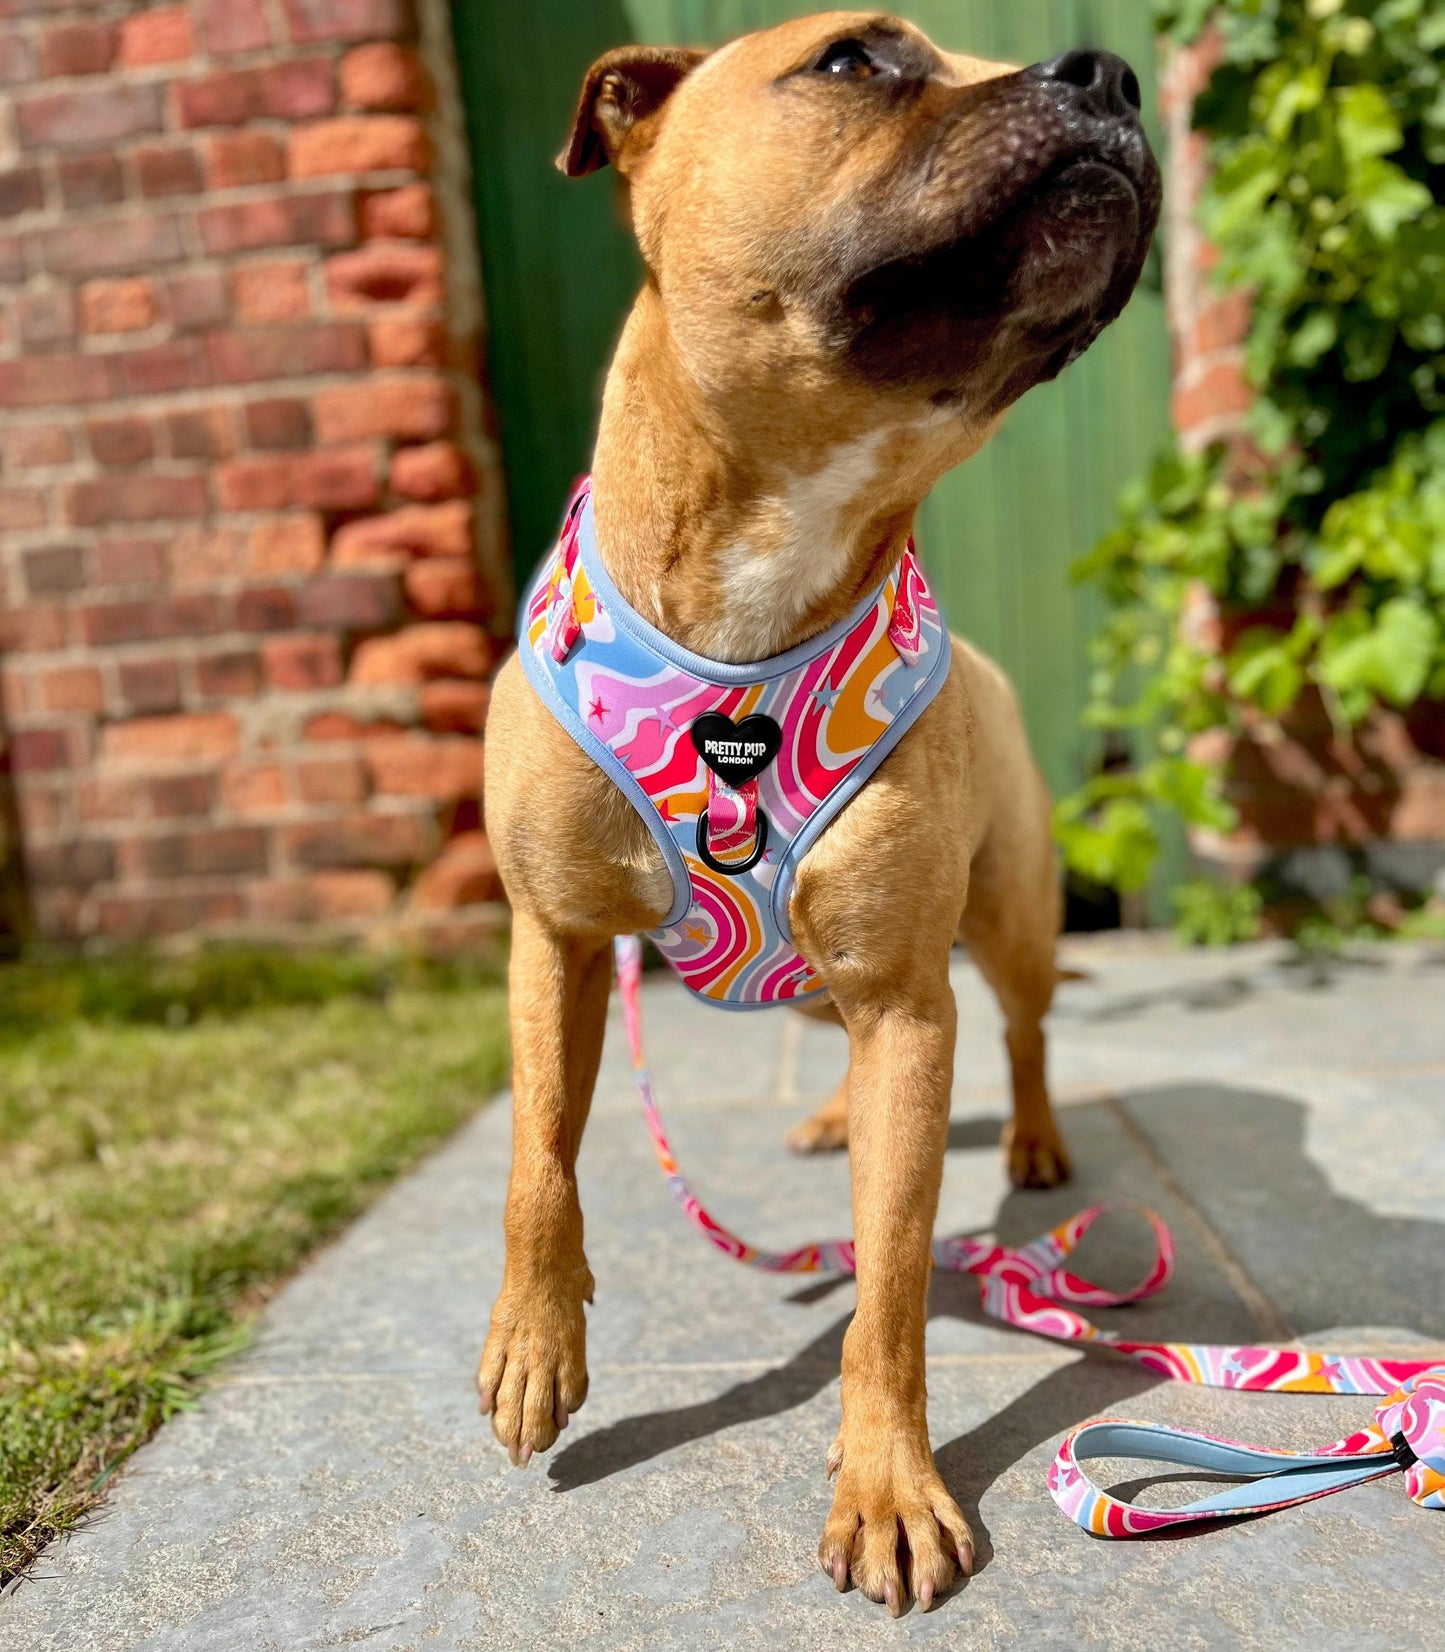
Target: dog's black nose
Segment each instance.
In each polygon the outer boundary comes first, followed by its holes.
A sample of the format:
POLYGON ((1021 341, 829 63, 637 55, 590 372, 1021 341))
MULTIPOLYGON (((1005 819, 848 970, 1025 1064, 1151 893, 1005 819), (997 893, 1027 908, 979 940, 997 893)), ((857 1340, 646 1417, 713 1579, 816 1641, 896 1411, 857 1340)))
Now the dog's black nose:
POLYGON ((1137 76, 1125 61, 1113 53, 1091 49, 1075 49, 1034 65, 1025 71, 1026 75, 1078 89, 1072 96, 1088 112, 1101 117, 1136 119, 1141 108, 1141 94, 1137 76))

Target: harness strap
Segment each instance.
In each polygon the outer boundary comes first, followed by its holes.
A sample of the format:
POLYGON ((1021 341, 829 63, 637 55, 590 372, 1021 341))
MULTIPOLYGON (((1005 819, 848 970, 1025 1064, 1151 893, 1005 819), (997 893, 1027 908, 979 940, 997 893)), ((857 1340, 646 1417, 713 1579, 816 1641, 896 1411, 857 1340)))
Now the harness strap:
MULTIPOLYGON (((1055 1340, 1108 1348, 1171 1380, 1237 1390, 1389 1396, 1367 1428, 1310 1456, 1234 1444, 1195 1432, 1111 1419, 1089 1424, 1066 1437, 1048 1475, 1055 1503, 1086 1530, 1111 1537, 1139 1535, 1165 1525, 1283 1507, 1403 1470, 1408 1494, 1424 1507, 1445 1509, 1445 1364, 1438 1359, 1395 1359, 1247 1345, 1194 1344, 1130 1340, 1096 1326, 1072 1306, 1118 1306, 1152 1296, 1170 1279, 1176 1257, 1172 1237, 1162 1218, 1146 1208, 1095 1205, 1019 1248, 961 1235, 934 1238, 932 1252, 935 1268, 976 1275, 983 1312, 1007 1324, 1055 1340), (1169 1511, 1120 1502, 1093 1484, 1078 1463, 1099 1456, 1152 1458, 1254 1477, 1250 1483, 1169 1511), (1096 1220, 1116 1208, 1132 1208, 1147 1221, 1154 1244, 1154 1259, 1134 1287, 1114 1292, 1074 1273, 1063 1265, 1096 1220)), ((640 1006, 641 946, 636 936, 623 936, 614 945, 622 1009, 637 1085, 653 1147, 674 1198, 694 1227, 718 1250, 749 1266, 773 1273, 856 1272, 852 1239, 821 1240, 778 1253, 753 1246, 711 1216, 682 1175, 662 1125, 643 1051, 640 1006)))

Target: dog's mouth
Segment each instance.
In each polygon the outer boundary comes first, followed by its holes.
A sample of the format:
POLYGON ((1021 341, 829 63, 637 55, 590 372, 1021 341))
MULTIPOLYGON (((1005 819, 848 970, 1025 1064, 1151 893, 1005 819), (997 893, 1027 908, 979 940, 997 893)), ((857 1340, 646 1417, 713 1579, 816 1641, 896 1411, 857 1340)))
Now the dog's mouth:
POLYGON ((1136 126, 1099 137, 1048 133, 1017 145, 995 144, 1001 156, 964 190, 951 222, 926 232, 924 245, 876 258, 844 285, 834 317, 835 337, 866 376, 923 389, 936 404, 965 403, 974 412, 990 411, 1067 366, 1118 316, 1137 282, 1159 214, 1159 171, 1141 130, 1136 126))

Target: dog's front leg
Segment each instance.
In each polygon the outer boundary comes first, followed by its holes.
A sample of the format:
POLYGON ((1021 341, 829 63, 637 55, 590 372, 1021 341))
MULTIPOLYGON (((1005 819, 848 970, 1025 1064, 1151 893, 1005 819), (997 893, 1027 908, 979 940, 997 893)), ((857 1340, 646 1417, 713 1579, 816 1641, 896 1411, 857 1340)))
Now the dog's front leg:
POLYGON ((547 1450, 587 1392, 584 1304, 592 1300, 593 1279, 585 1257, 575 1166, 599 1062, 609 987, 610 950, 604 939, 557 935, 522 909, 515 914, 510 969, 510 1014, 513 1048, 513 1160, 505 1213, 506 1257, 503 1287, 494 1309, 477 1379, 483 1413, 491 1412, 494 1431, 515 1464, 525 1466, 534 1451, 547 1450))
POLYGON ((925 1332, 931 1241, 945 1149, 957 1015, 943 951, 935 970, 855 999, 841 981, 834 992, 849 1030, 848 1124, 858 1288, 857 1311, 845 1338, 842 1365, 842 1424, 827 1463, 839 1480, 819 1551, 822 1564, 840 1590, 849 1576, 870 1599, 885 1601, 896 1616, 911 1592, 924 1610, 953 1579, 955 1560, 966 1574, 972 1567, 972 1533, 933 1464, 926 1417, 925 1332), (906 1575, 899 1556, 906 1545, 906 1575))

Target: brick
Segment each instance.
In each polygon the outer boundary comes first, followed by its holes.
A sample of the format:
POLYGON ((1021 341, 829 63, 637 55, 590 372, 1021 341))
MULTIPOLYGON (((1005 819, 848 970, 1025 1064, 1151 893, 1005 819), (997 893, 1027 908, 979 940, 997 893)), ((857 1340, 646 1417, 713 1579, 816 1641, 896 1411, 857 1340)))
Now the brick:
POLYGON ((104 838, 72 838, 46 845, 30 845, 26 854, 26 871, 30 880, 37 884, 58 884, 70 888, 86 889, 97 883, 112 880, 115 872, 115 854, 113 845, 104 838))
POLYGON ((251 532, 248 551, 249 567, 254 575, 280 576, 290 574, 310 574, 320 567, 325 558, 325 534, 321 519, 310 512, 275 517, 260 524, 251 532))
POLYGON ((72 766, 76 754, 70 730, 65 728, 11 730, 7 740, 7 755, 11 771, 17 775, 65 769, 72 766))
POLYGON ((401 448, 393 456, 389 482, 393 491, 405 498, 423 503, 436 503, 444 500, 472 496, 476 487, 475 473, 465 454, 453 442, 438 441, 419 446, 401 448))
POLYGON ((181 699, 180 665, 173 657, 147 660, 124 660, 118 667, 121 696, 131 711, 158 712, 178 710, 181 699))
POLYGON ((206 774, 184 774, 162 777, 145 782, 144 790, 152 814, 159 819, 170 819, 211 814, 215 806, 216 788, 213 776, 206 774))
POLYGON ((102 932, 113 939, 136 941, 201 929, 221 927, 238 923, 244 918, 245 908, 240 893, 230 890, 208 892, 120 893, 104 895, 96 901, 96 922, 102 932))
POLYGON ((69 431, 63 425, 53 424, 15 426, 6 436, 4 461, 7 468, 17 470, 44 468, 68 463, 72 457, 73 449, 69 431))
POLYGON ((361 812, 338 819, 284 828, 281 834, 283 848, 290 859, 299 866, 315 868, 398 866, 421 864, 431 859, 436 839, 435 826, 420 813, 381 814, 361 812))
POLYGON ((53 713, 93 713, 101 711, 104 701, 104 690, 100 672, 95 666, 66 666, 43 672, 39 680, 40 698, 43 709, 53 713))
POLYGON ((489 704, 490 688, 486 683, 441 680, 424 684, 421 690, 422 720, 427 728, 438 733, 480 734, 489 704))
POLYGON ((298 594, 298 618, 302 624, 354 631, 382 630, 392 627, 402 614, 398 580, 390 575, 320 576, 303 585, 298 594))
POLYGON ((229 456, 235 450, 229 410, 221 406, 205 409, 195 409, 167 414, 165 419, 170 452, 175 458, 218 459, 229 456))
POLYGON ((25 551, 20 559, 27 590, 33 595, 73 591, 85 584, 85 555, 81 546, 63 545, 25 551))
POLYGON ((29 46, 16 29, 11 28, 0 31, 0 85, 22 85, 31 82, 34 77, 34 62, 29 46))
POLYGON ((154 455, 155 447, 151 425, 143 418, 129 416, 120 418, 91 420, 86 425, 92 456, 100 465, 108 469, 131 468, 149 461, 154 455))
POLYGON ((369 639, 359 645, 351 663, 350 680, 358 686, 417 684, 439 678, 485 679, 493 661, 492 642, 479 627, 462 622, 433 622, 410 626, 394 635, 369 639))
POLYGON ((107 725, 101 732, 101 748, 103 759, 119 764, 154 765, 223 762, 235 754, 239 741, 239 730, 235 718, 229 714, 212 712, 139 718, 107 725))
POLYGON ((67 518, 77 526, 90 526, 107 522, 196 517, 205 514, 209 507, 208 490, 203 477, 142 474, 72 484, 66 491, 67 518))
POLYGON ((1445 840, 1445 768, 1437 764, 1423 764, 1404 777, 1401 795, 1391 820, 1391 836, 1401 841, 1422 841, 1438 843, 1445 840))
POLYGON ((358 870, 318 872, 308 882, 308 915, 319 921, 338 921, 382 916, 391 910, 395 900, 396 888, 392 879, 381 870, 358 870))
POLYGON ((259 692, 262 680, 259 654, 253 649, 229 649, 223 652, 200 656, 194 665, 198 692, 204 697, 225 699, 250 697, 259 692))
POLYGON ((409 115, 374 115, 366 116, 342 116, 296 128, 289 135, 289 171, 293 177, 304 178, 346 173, 400 170, 419 172, 426 169, 428 157, 427 143, 420 121, 409 115))
POLYGON ((266 450, 299 449, 309 447, 312 441, 312 422, 309 404, 304 400, 289 397, 269 399, 248 404, 243 414, 248 443, 253 447, 266 450))
POLYGON ((240 816, 270 815, 285 808, 288 801, 284 774, 278 764, 235 765, 223 771, 221 778, 221 800, 228 811, 240 816))
POLYGON ((221 271, 212 268, 184 271, 166 280, 166 292, 172 327, 181 331, 189 331, 213 325, 226 319, 229 314, 229 297, 225 279, 221 271))
POLYGON ((478 569, 469 558, 443 557, 415 563, 403 573, 403 585, 408 601, 416 612, 428 618, 443 619, 465 618, 474 619, 485 617, 488 607, 487 594, 478 569))
POLYGON ((104 357, 48 356, 41 359, 0 362, 0 406, 14 407, 60 405, 108 399, 114 391, 111 365, 104 357))
POLYGON ((299 120, 328 114, 334 106, 333 70, 329 61, 323 58, 295 60, 261 69, 225 70, 180 85, 177 90, 180 125, 191 128, 215 125, 236 125, 259 119, 299 120))
POLYGON ((164 547, 156 541, 131 538, 101 540, 95 547, 92 559, 91 582, 97 585, 128 585, 158 582, 165 574, 164 547))
POLYGON ((207 154, 207 172, 211 187, 220 189, 280 181, 286 174, 285 150, 279 139, 269 133, 243 129, 239 132, 219 134, 211 140, 207 154))
POLYGON ((29 165, 0 172, 0 217, 9 217, 40 208, 44 201, 44 190, 41 174, 37 166, 29 165))
POLYGON ((362 196, 360 208, 361 234, 367 240, 389 238, 427 240, 436 233, 437 225, 433 195, 429 185, 417 183, 390 190, 371 192, 362 196))
POLYGON ((26 148, 51 147, 70 150, 114 143, 124 138, 161 130, 163 121, 161 90, 155 83, 127 83, 113 79, 81 90, 44 93, 16 102, 16 113, 21 144, 26 148))
POLYGON ((210 360, 218 382, 235 384, 318 374, 355 371, 365 365, 365 343, 360 331, 351 325, 327 322, 305 326, 212 333, 208 340, 210 360))
POLYGON ((0 236, 0 286, 16 287, 27 278, 26 242, 18 235, 0 236))
POLYGON ((298 259, 240 266, 231 272, 232 297, 237 319, 250 322, 277 322, 308 315, 311 309, 308 282, 308 266, 298 259))
POLYGON ((212 593, 191 596, 157 597, 99 604, 80 610, 79 625, 83 640, 91 647, 217 632, 223 628, 228 616, 224 603, 212 593))
POLYGON ((63 606, 31 603, 24 608, 0 605, 0 656, 53 651, 65 646, 68 638, 68 610, 63 606))
POLYGON ((363 721, 344 712, 328 711, 308 719, 304 728, 305 739, 318 742, 343 742, 352 743, 367 739, 403 733, 402 726, 390 720, 377 720, 363 721))
POLYGON ((204 209, 197 215, 201 240, 207 253, 222 256, 275 246, 297 245, 348 246, 357 239, 356 205, 351 192, 287 195, 204 209))
POLYGON ((111 66, 115 52, 115 34, 111 25, 94 20, 54 25, 46 29, 41 39, 40 74, 42 79, 49 79, 102 73, 111 66))
POLYGON ((286 636, 263 644, 261 651, 263 668, 270 687, 284 691, 312 691, 334 686, 342 681, 342 664, 339 644, 334 634, 286 636))
POLYGON ((200 159, 193 147, 189 144, 144 146, 136 151, 135 161, 142 194, 150 198, 195 194, 203 189, 205 181, 200 159))
POLYGON ((235 606, 235 620, 237 629, 249 632, 277 631, 290 629, 295 624, 296 616, 295 598, 292 591, 284 587, 267 586, 248 589, 237 596, 235 606))
POLYGON ((410 38, 415 32, 415 17, 411 0, 284 0, 284 10, 289 38, 300 44, 333 41, 410 38))
POLYGON ((57 161, 57 173, 63 205, 72 210, 117 202, 124 197, 124 185, 119 162, 115 154, 103 153, 60 156, 57 161))
POLYGON ((239 874, 263 870, 266 862, 266 839, 261 829, 253 826, 229 826, 210 828, 193 828, 187 831, 132 839, 121 844, 122 872, 132 878, 163 878, 204 875, 239 874))
POLYGON ((172 587, 178 592, 187 587, 213 588, 239 578, 245 571, 247 534, 245 529, 229 524, 212 525, 208 523, 185 526, 177 529, 170 538, 168 562, 172 587))
POLYGON ((472 508, 466 501, 453 501, 431 506, 407 505, 384 515, 350 522, 337 531, 332 543, 332 561, 335 566, 354 566, 375 563, 387 564, 419 557, 467 558, 472 550, 472 508))
POLYGON ((43 527, 47 519, 47 492, 39 488, 0 488, 0 534, 24 531, 43 527))
POLYGON ((389 243, 373 243, 326 260, 326 283, 332 302, 340 310, 363 309, 375 303, 441 304, 444 297, 442 255, 439 247, 389 243))
POLYGON ((358 383, 320 391, 313 397, 317 438, 324 443, 337 443, 371 437, 390 437, 402 440, 425 440, 445 434, 453 425, 456 413, 456 394, 451 384, 433 374, 399 378, 370 378, 358 383))
POLYGON ((191 10, 200 43, 205 51, 216 56, 233 55, 258 50, 270 44, 270 27, 263 0, 191 0, 191 10))
POLYGON ((204 388, 211 383, 208 361, 204 352, 195 340, 173 340, 126 353, 117 359, 123 386, 129 393, 139 395, 161 394, 183 389, 204 388))
POLYGON ((1194 319, 1192 342, 1194 350, 1201 355, 1242 345, 1248 334, 1251 318, 1251 297, 1245 289, 1236 291, 1213 298, 1202 304, 1194 319))
POLYGON ((15 313, 17 330, 22 346, 28 350, 43 349, 50 346, 67 343, 74 339, 77 329, 76 307, 73 292, 64 286, 21 292, 17 299, 15 313))
POLYGON ((303 802, 314 805, 362 802, 367 794, 366 772, 360 760, 350 755, 304 760, 296 765, 296 784, 303 802))
POLYGON ((65 817, 64 802, 68 789, 63 786, 42 786, 32 777, 19 792, 16 799, 22 842, 43 832, 54 830, 62 825, 65 817))
POLYGON ((292 505, 318 509, 363 510, 375 505, 381 494, 374 453, 368 446, 235 461, 221 467, 216 478, 222 508, 233 510, 282 509, 292 505))
POLYGON ((444 324, 440 321, 406 317, 385 317, 371 322, 368 327, 368 340, 372 361, 377 367, 442 366, 448 362, 448 338, 444 324))
POLYGON ((503 900, 504 895, 494 853, 485 833, 478 830, 462 833, 447 843, 439 857, 419 875, 410 893, 408 906, 415 911, 445 911, 479 903, 503 900))
POLYGON ((54 274, 86 276, 149 270, 157 264, 175 262, 184 256, 184 247, 174 218, 151 215, 63 225, 39 236, 45 267, 54 274))
POLYGON ((145 10, 124 19, 120 26, 118 57, 121 65, 130 69, 141 68, 182 61, 192 54, 192 45, 189 17, 185 5, 145 10))
POLYGON ((339 71, 339 86, 342 105, 348 108, 373 112, 414 112, 424 110, 431 100, 428 76, 417 54, 410 48, 390 42, 376 41, 354 47, 342 60, 339 71))
POLYGON ((1176 384, 1171 399, 1171 413, 1174 425, 1181 433, 1215 428, 1231 420, 1238 420, 1253 404, 1254 394, 1244 376, 1242 365, 1231 361, 1224 361, 1213 364, 1187 384, 1176 384))
POLYGON ((91 333, 112 333, 147 329, 156 321, 155 297, 151 282, 142 278, 90 281, 80 288, 80 316, 83 329, 91 333))

